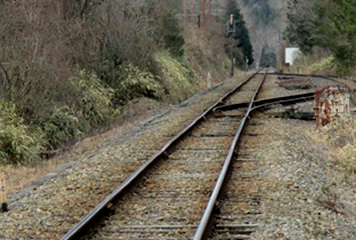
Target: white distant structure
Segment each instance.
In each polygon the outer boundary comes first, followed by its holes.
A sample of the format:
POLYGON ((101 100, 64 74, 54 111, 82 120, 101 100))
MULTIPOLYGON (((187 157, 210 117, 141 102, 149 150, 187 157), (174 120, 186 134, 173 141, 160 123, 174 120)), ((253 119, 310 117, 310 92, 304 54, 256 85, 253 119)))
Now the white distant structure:
POLYGON ((291 65, 293 65, 294 62, 299 53, 300 53, 300 49, 298 48, 293 48, 295 47, 291 48, 291 47, 289 48, 285 48, 285 63, 291 65))

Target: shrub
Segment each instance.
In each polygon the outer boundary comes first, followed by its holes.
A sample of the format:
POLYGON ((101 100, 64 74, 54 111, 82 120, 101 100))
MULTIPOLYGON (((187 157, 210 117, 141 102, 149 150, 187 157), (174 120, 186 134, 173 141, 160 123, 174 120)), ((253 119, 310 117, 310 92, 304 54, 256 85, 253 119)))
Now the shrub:
POLYGON ((180 58, 176 58, 172 57, 169 53, 165 52, 161 52, 156 55, 156 60, 160 66, 161 72, 161 83, 163 86, 167 95, 167 101, 175 103, 180 102, 184 100, 188 97, 193 94, 195 87, 193 85, 194 79, 194 75, 188 64, 184 59, 180 58))
POLYGON ((76 101, 70 107, 66 105, 54 108, 50 116, 42 121, 42 129, 46 137, 47 142, 46 145, 47 149, 54 149, 59 147, 70 140, 81 136, 91 128, 105 125, 111 121, 115 112, 112 106, 111 101, 113 94, 113 90, 102 85, 101 81, 95 74, 80 70, 78 76, 71 79, 70 82, 76 97, 76 101))
POLYGON ((309 68, 309 72, 313 73, 328 72, 333 72, 335 68, 334 63, 334 57, 326 57, 328 58, 324 58, 319 61, 312 64, 309 68))
POLYGON ((159 99, 163 97, 163 89, 159 82, 155 80, 154 75, 148 71, 142 70, 130 64, 120 67, 117 74, 118 78, 113 87, 115 90, 114 103, 117 105, 123 105, 131 100, 139 97, 144 96, 152 98, 159 99))
POLYGON ((114 93, 113 89, 104 86, 99 79, 96 74, 92 73, 88 73, 85 71, 79 71, 79 77, 71 79, 74 90, 79 100, 76 107, 81 114, 90 125, 92 127, 106 124, 112 120, 114 114, 114 110, 111 103, 114 93))
POLYGON ((84 132, 88 130, 89 126, 85 119, 79 119, 76 115, 73 109, 72 109, 67 106, 63 106, 65 107, 55 108, 50 117, 44 120, 42 124, 42 129, 45 135, 46 143, 46 149, 54 149, 60 147, 64 143, 76 137, 78 137, 84 132))
POLYGON ((0 99, 0 161, 4 164, 15 164, 30 163, 38 158, 41 147, 42 142, 42 138, 38 131, 32 130, 32 131, 24 124, 24 120, 16 115, 16 106, 13 104, 6 103, 0 99))
POLYGON ((349 142, 343 149, 344 152, 346 157, 345 161, 343 163, 344 168, 351 174, 354 175, 356 174, 356 149, 354 143, 350 144, 349 142))

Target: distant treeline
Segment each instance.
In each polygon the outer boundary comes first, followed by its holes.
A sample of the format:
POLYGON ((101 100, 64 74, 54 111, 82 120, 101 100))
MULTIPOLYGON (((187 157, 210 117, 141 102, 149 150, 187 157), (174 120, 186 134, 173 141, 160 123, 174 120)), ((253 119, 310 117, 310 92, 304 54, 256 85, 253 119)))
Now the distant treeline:
POLYGON ((289 13, 288 15, 289 23, 286 34, 289 41, 298 45, 303 53, 308 54, 312 53, 313 49, 317 47, 329 52, 333 58, 333 64, 340 75, 348 75, 353 71, 356 64, 356 0, 312 0, 308 1, 300 0, 293 0, 289 2, 289 13))
MULTIPOLYGON (((233 55, 236 60, 236 64, 241 67, 247 65, 245 64, 251 65, 254 63, 253 52, 253 48, 250 39, 249 33, 245 22, 242 14, 236 0, 227 0, 226 11, 227 21, 229 16, 233 15, 234 19, 234 23, 233 32, 230 33, 231 38, 232 36, 233 42, 229 44, 233 46, 233 55)), ((228 52, 231 46, 226 48, 228 52)))

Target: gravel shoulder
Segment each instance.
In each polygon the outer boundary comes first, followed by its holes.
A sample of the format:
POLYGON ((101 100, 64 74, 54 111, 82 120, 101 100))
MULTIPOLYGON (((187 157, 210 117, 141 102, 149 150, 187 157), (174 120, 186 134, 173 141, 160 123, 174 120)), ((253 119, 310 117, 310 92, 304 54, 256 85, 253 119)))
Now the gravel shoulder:
POLYGON ((314 122, 308 122, 285 119, 270 119, 266 132, 270 135, 280 136, 279 138, 265 139, 265 146, 258 154, 263 163, 265 173, 260 177, 264 180, 258 183, 258 189, 262 196, 262 212, 258 220, 260 227, 258 231, 254 233, 252 239, 356 239, 356 188, 354 176, 337 164, 331 153, 333 148, 324 142, 315 140, 326 134, 317 130, 314 122))

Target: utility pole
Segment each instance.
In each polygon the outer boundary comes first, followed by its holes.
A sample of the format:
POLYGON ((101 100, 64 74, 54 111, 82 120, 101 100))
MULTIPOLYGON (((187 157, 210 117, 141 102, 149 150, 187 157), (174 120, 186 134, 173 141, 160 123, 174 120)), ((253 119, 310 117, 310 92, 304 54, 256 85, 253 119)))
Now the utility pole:
POLYGON ((187 9, 186 0, 184 0, 183 3, 183 14, 185 20, 187 17, 187 9))
POLYGON ((201 28, 201 16, 199 13, 197 16, 197 24, 198 28, 201 28))
POLYGON ((201 19, 202 17, 201 22, 202 28, 205 28, 206 24, 206 0, 202 0, 201 5, 202 3, 201 10, 201 19))
POLYGON ((198 17, 195 4, 194 3, 192 10, 192 16, 197 16, 197 18, 195 20, 198 26, 199 29, 199 24, 198 17))
POLYGON ((212 10, 211 1, 213 0, 208 0, 208 19, 209 25, 212 24, 212 10))
POLYGON ((230 19, 227 23, 227 30, 231 43, 230 41, 231 49, 230 53, 231 55, 231 67, 230 76, 233 77, 234 75, 234 70, 235 60, 233 54, 234 41, 233 37, 233 33, 237 32, 236 31, 236 25, 234 21, 234 15, 232 14, 230 15, 230 19))
POLYGON ((67 0, 61 0, 61 12, 63 20, 66 20, 67 18, 67 0))

